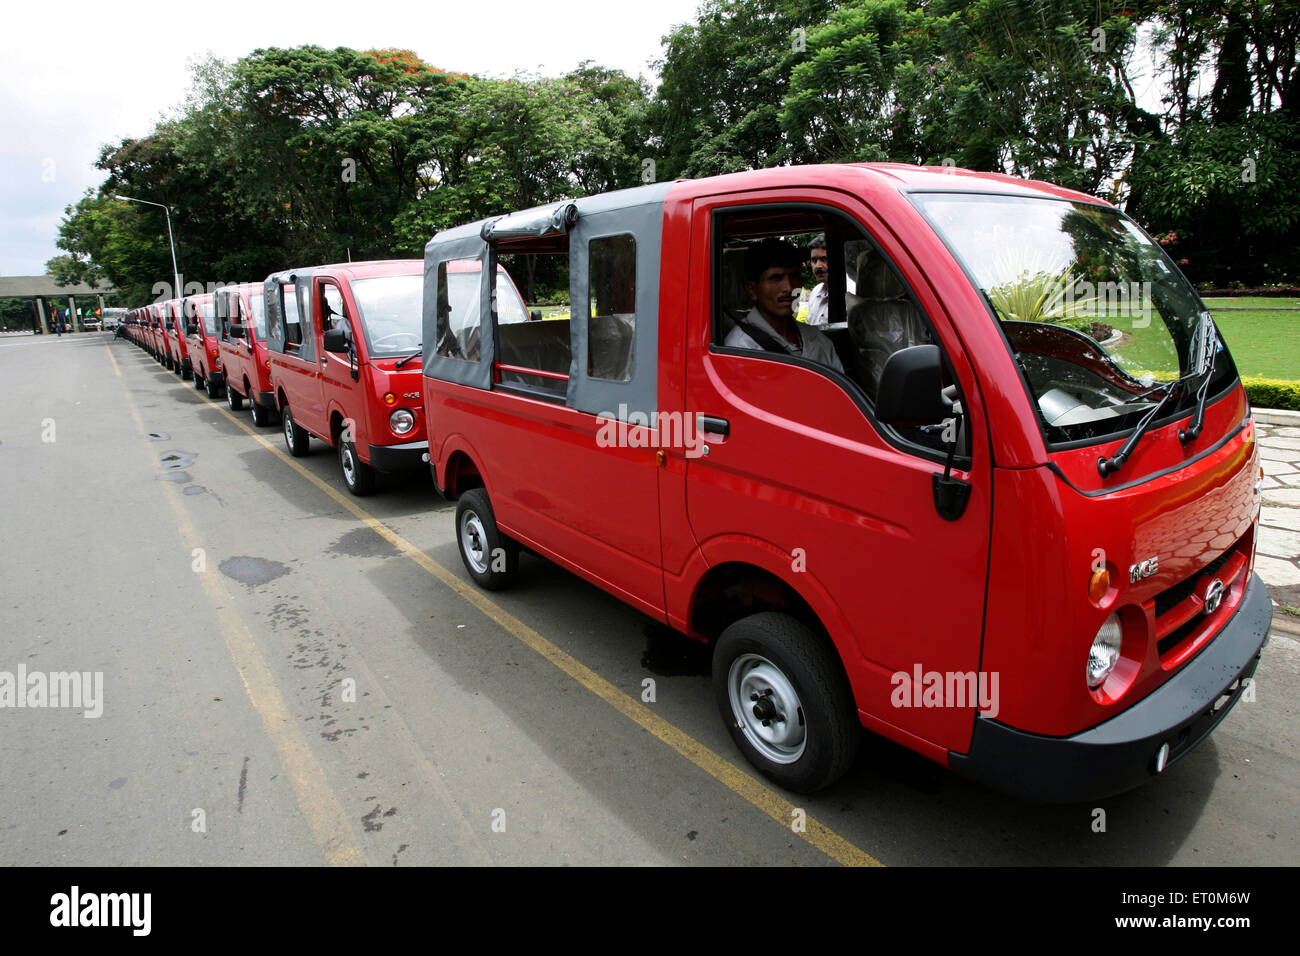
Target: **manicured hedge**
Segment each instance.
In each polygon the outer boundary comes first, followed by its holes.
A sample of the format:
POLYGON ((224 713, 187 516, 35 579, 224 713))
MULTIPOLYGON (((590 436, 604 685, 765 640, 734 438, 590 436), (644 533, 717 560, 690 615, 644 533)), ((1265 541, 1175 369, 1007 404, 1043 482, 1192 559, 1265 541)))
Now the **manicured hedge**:
POLYGON ((1243 376, 1242 381, 1252 406, 1258 408, 1300 410, 1300 382, 1265 378, 1257 376, 1243 376))

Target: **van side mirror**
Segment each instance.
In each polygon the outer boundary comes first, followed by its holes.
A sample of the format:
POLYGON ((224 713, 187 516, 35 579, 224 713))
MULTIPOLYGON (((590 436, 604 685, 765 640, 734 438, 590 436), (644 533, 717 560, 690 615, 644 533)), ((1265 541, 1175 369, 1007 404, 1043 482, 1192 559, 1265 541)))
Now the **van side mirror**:
POLYGON ((325 350, 332 353, 345 354, 349 352, 350 344, 344 328, 337 327, 325 331, 323 335, 323 346, 325 350))
POLYGON ((198 334, 199 328, 198 323, 191 321, 186 324, 186 335, 194 335, 198 334))
POLYGON ((532 310, 530 313, 530 321, 539 321, 542 319, 542 315, 541 310, 532 310))
POLYGON ((877 391, 876 414, 881 421, 895 426, 914 426, 935 424, 952 415, 952 405, 945 400, 943 393, 942 359, 938 345, 924 344, 899 350, 890 356, 883 369, 877 391))
POLYGON ((247 339, 247 330, 244 326, 238 325, 231 325, 229 328, 229 337, 236 339, 247 339))

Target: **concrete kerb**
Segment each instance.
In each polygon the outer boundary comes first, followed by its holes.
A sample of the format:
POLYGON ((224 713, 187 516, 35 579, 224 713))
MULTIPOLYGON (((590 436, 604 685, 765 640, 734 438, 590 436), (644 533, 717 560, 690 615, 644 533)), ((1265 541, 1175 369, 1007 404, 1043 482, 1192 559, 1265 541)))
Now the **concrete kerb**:
POLYGON ((1300 411, 1258 408, 1253 408, 1252 413, 1256 422, 1265 425, 1288 426, 1300 427, 1300 411))

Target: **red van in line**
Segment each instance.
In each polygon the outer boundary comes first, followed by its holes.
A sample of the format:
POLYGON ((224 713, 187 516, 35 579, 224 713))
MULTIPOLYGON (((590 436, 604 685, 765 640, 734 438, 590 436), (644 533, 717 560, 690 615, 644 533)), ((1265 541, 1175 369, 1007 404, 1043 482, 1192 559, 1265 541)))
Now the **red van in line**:
POLYGON ((152 303, 145 307, 148 326, 147 340, 149 351, 160 364, 165 364, 166 356, 166 345, 162 325, 162 313, 161 306, 156 303, 152 303))
POLYGON ((423 469, 428 454, 420 387, 421 323, 424 266, 420 260, 390 260, 327 265, 276 273, 265 279, 264 288, 271 387, 281 416, 287 448, 296 457, 307 453, 311 435, 337 449, 345 484, 351 493, 364 496, 374 489, 376 473, 423 469))
POLYGON ((183 301, 183 309, 185 317, 186 341, 195 388, 200 390, 205 389, 209 397, 214 399, 220 397, 223 380, 220 368, 214 300, 214 292, 187 296, 183 301))
POLYGON ((190 363, 181 310, 182 303, 180 299, 171 299, 161 304, 165 334, 168 342, 169 354, 168 366, 184 380, 191 377, 190 363))
POLYGON ((714 696, 738 749, 765 775, 796 792, 827 786, 852 764, 863 726, 978 781, 1039 800, 1092 800, 1138 786, 1190 751, 1247 691, 1271 622, 1270 598, 1253 570, 1261 472, 1250 409, 1233 362, 1198 296, 1161 248, 1119 210, 1092 196, 1007 176, 885 164, 778 168, 632 189, 529 210, 439 233, 426 244, 425 363, 423 384, 431 466, 437 486, 458 499, 456 531, 466 571, 485 588, 509 584, 524 545, 668 625, 713 645, 714 696), (469 311, 450 294, 453 269, 466 262, 543 273, 558 255, 568 269, 571 318, 510 325, 494 310, 485 279, 469 311), (814 329, 793 319, 813 242, 828 252, 829 323, 814 329))
POLYGON ((225 381, 228 404, 233 411, 239 411, 247 399, 255 426, 267 425, 275 408, 275 395, 270 382, 270 363, 266 345, 266 322, 264 300, 264 287, 262 283, 243 283, 216 290, 215 298, 221 371, 225 381))

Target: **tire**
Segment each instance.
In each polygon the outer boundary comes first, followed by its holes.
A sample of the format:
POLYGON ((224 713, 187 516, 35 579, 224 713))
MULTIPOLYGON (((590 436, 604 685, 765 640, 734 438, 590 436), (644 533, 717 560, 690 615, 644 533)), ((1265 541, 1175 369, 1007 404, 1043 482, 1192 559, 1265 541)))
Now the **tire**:
POLYGON ((455 516, 457 541, 462 560, 470 576, 482 587, 488 590, 498 590, 509 586, 517 576, 519 545, 498 531, 486 490, 480 487, 468 490, 460 496, 455 516))
POLYGON ((369 495, 374 491, 376 480, 376 472, 371 466, 361 461, 357 455, 354 443, 347 441, 340 441, 338 447, 340 465, 345 483, 350 493, 359 497, 369 495))
POLYGON ((200 374, 200 370, 196 367, 193 371, 193 382, 195 389, 200 391, 204 390, 204 382, 203 378, 200 374))
POLYGON ((213 373, 207 377, 206 384, 206 390, 208 397, 214 400, 221 397, 222 387, 220 383, 215 379, 213 373))
POLYGON ((183 360, 180 372, 183 381, 193 379, 193 371, 187 360, 183 360))
POLYGON ((226 389, 226 397, 229 408, 233 411, 240 411, 243 406, 243 397, 232 387, 227 382, 226 389))
POLYGON ((287 448, 292 457, 303 457, 308 453, 310 437, 307 432, 294 423, 289 407, 286 403, 281 410, 281 414, 283 422, 283 430, 287 448))
POLYGON ((830 785, 847 771, 855 760, 862 733, 856 707, 846 676, 829 642, 806 624, 784 613, 764 612, 741 619, 725 629, 714 647, 712 669, 715 698, 732 738, 751 763, 768 778, 790 790, 809 794, 830 785))
POLYGON ((262 427, 266 426, 269 422, 270 414, 268 409, 260 404, 254 399, 250 398, 249 403, 252 419, 255 426, 262 427))

